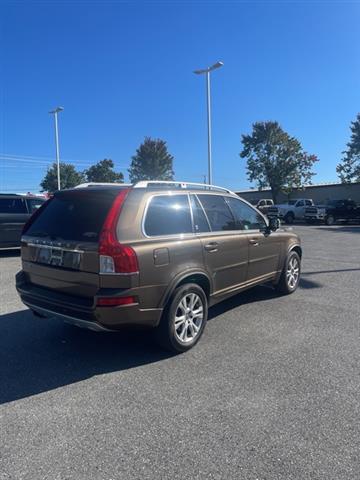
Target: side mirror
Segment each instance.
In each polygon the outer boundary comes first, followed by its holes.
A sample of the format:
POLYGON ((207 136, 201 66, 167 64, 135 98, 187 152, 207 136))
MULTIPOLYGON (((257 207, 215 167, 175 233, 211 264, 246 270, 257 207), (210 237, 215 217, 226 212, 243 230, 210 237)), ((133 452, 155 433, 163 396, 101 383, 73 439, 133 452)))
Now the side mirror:
POLYGON ((270 217, 269 222, 269 230, 272 232, 274 232, 280 228, 280 219, 277 217, 270 217))

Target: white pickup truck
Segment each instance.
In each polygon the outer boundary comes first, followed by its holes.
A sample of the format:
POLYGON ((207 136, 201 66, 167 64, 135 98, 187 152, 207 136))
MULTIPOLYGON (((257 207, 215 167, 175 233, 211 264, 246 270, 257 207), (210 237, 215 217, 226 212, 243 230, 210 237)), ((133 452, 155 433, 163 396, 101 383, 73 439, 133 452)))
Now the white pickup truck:
POLYGON ((295 199, 283 204, 277 204, 269 208, 267 212, 267 217, 277 217, 284 221, 288 224, 292 224, 296 220, 305 220, 305 208, 314 205, 313 199, 295 199))

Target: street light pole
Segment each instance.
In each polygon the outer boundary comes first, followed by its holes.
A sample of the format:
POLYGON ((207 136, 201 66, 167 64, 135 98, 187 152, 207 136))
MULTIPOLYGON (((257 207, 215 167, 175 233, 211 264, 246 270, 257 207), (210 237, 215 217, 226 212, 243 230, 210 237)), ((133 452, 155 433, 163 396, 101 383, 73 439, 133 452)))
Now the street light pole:
POLYGON ((58 113, 64 110, 63 107, 56 107, 55 109, 49 112, 49 113, 54 115, 55 135, 56 154, 57 172, 57 178, 58 190, 62 189, 61 188, 60 169, 60 164, 59 145, 58 124, 58 113))
POLYGON ((209 184, 212 184, 212 154, 211 131, 211 103, 210 80, 210 72, 223 66, 223 62, 220 61, 205 69, 195 70, 194 73, 199 75, 202 74, 206 74, 206 82, 207 104, 207 116, 208 146, 208 180, 209 184))

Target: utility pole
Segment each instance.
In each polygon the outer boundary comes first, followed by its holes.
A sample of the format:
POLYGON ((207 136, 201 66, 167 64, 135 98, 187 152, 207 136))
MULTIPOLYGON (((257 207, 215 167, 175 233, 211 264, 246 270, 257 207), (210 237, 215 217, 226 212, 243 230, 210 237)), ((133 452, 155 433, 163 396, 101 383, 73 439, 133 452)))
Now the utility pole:
POLYGON ((211 66, 207 68, 193 71, 196 75, 206 74, 206 85, 207 107, 207 118, 208 146, 208 180, 209 184, 212 184, 212 154, 211 131, 211 103, 210 80, 210 72, 223 66, 223 62, 219 61, 211 66))
POLYGON ((60 106, 58 107, 48 113, 55 115, 54 116, 55 136, 56 155, 57 171, 57 178, 58 190, 62 189, 61 188, 60 169, 60 163, 59 144, 58 123, 58 113, 64 110, 64 108, 60 106))

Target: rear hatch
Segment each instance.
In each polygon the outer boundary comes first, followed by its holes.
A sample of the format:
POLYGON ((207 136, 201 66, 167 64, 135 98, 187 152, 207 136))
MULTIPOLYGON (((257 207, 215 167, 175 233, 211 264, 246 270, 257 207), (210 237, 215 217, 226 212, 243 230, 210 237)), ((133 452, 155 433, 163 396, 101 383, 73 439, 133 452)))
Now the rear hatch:
POLYGON ((99 240, 103 225, 115 199, 121 190, 117 189, 82 189, 57 192, 32 218, 24 230, 21 243, 22 253, 23 271, 27 282, 32 285, 55 291, 60 294, 85 297, 93 297, 102 286, 99 273, 99 240))

